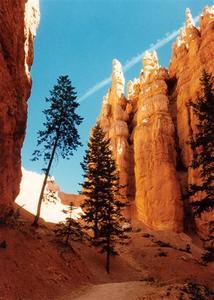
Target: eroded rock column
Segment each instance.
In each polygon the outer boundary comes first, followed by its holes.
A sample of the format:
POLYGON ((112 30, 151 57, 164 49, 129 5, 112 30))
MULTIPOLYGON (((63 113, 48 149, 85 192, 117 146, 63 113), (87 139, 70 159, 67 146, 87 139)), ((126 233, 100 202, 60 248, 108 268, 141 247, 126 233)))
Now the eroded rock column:
MULTIPOLYGON (((181 29, 180 33, 176 42, 173 47, 172 57, 169 69, 170 78, 174 78, 176 82, 171 97, 176 102, 177 118, 177 133, 179 145, 181 152, 181 161, 186 172, 186 180, 182 174, 183 179, 181 180, 183 186, 182 189, 185 190, 189 184, 200 184, 201 181, 198 170, 194 170, 189 167, 191 164, 193 154, 191 149, 187 142, 194 136, 197 131, 197 119, 191 108, 188 105, 190 100, 194 102, 201 94, 200 78, 204 69, 208 72, 214 75, 214 6, 211 7, 205 7, 199 19, 199 27, 196 27, 193 20, 189 9, 186 10, 186 22, 185 27, 181 29)), ((208 232, 208 227, 209 221, 213 219, 213 212, 209 213, 204 213, 201 219, 196 220, 197 229, 200 234, 206 236, 208 232)))
POLYGON ((130 147, 128 141, 129 136, 129 132, 127 123, 129 119, 131 108, 124 94, 124 90, 125 80, 123 74, 121 65, 118 60, 114 59, 113 61, 112 78, 112 86, 103 100, 103 105, 101 113, 99 120, 102 127, 106 133, 109 138, 111 139, 112 149, 118 168, 120 176, 120 184, 128 186, 122 190, 126 196, 132 192, 132 187, 129 181, 130 163, 130 147))
POLYGON ((174 126, 169 112, 166 80, 168 79, 168 75, 167 70, 159 67, 156 52, 151 53, 147 52, 143 60, 144 68, 141 74, 140 82, 141 86, 138 102, 138 108, 135 116, 136 126, 133 133, 134 139, 134 157, 135 165, 136 193, 135 198, 138 216, 138 218, 151 228, 158 230, 165 230, 182 231, 183 225, 183 210, 182 206, 180 186, 177 179, 176 170, 176 155, 174 137, 174 126))

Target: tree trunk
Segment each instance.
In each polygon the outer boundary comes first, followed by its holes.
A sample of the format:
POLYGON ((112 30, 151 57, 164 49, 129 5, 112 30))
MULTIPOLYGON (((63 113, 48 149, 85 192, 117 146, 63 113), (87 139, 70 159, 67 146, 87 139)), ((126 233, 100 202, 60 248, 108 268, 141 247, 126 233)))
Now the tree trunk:
MULTIPOLYGON (((71 221, 69 221, 68 230, 66 237, 65 245, 66 244, 68 247, 69 243, 70 233, 71 225, 71 221)), ((71 216, 70 217, 71 219, 71 216)))
POLYGON ((48 165, 47 169, 45 173, 45 176, 42 187, 40 194, 40 195, 37 208, 37 213, 35 217, 34 222, 33 221, 32 226, 38 226, 38 222, 40 215, 41 208, 43 197, 44 192, 47 181, 49 174, 50 170, 53 160, 57 146, 57 145, 59 138, 59 134, 57 134, 56 138, 52 152, 48 165))
POLYGON ((98 237, 98 210, 97 208, 95 214, 95 218, 94 233, 94 239, 95 241, 98 237))
POLYGON ((65 243, 68 247, 69 243, 69 233, 67 233, 66 240, 65 239, 65 243))
POLYGON ((110 243, 111 233, 110 229, 111 219, 111 205, 109 200, 108 202, 108 218, 107 235, 107 243, 106 260, 106 270, 109 275, 110 272, 110 243))
POLYGON ((109 237, 107 240, 107 244, 106 259, 106 271, 109 275, 110 271, 110 256, 109 241, 109 237))

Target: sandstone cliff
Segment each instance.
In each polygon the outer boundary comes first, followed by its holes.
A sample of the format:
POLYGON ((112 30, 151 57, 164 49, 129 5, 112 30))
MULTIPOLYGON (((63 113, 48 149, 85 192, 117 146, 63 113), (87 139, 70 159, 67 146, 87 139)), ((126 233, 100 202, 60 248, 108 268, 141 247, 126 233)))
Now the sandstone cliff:
POLYGON ((182 231, 182 222, 183 216, 181 198, 181 192, 176 173, 176 155, 174 137, 174 127, 169 110, 168 88, 166 82, 168 78, 167 70, 159 67, 155 53, 147 53, 144 57, 144 70, 141 74, 141 87, 138 102, 138 108, 133 119, 136 119, 133 133, 134 153, 135 167, 136 189, 135 201, 139 218, 152 228, 162 230, 169 229, 177 231, 182 231))
POLYGON ((20 157, 21 149, 25 133, 27 114, 27 104, 26 102, 29 97, 31 88, 31 80, 29 72, 33 59, 33 42, 36 30, 39 20, 39 15, 38 0, 19 0, 15 1, 9 0, 5 0, 0 2, 0 171, 1 175, 0 186, 0 200, 1 210, 5 209, 15 198, 19 191, 19 186, 21 179, 21 161, 20 157))
MULTIPOLYGON (((101 114, 99 119, 102 126, 112 141, 113 152, 119 168, 122 183, 129 184, 126 193, 128 197, 134 198, 138 218, 151 228, 159 230, 167 230, 182 231, 184 226, 188 226, 191 221, 189 204, 184 201, 184 194, 188 184, 199 181, 197 172, 193 172, 189 167, 192 157, 191 150, 187 142, 196 131, 196 118, 186 105, 190 99, 194 101, 201 92, 199 79, 203 68, 214 75, 214 7, 205 7, 199 21, 199 27, 195 26, 189 9, 186 10, 186 22, 185 27, 181 29, 177 40, 173 46, 171 62, 168 70, 160 67, 156 53, 146 53, 143 59, 144 66, 139 78, 128 83, 128 96, 124 96, 124 78, 121 65, 117 60, 113 60, 112 86, 104 98, 101 114)), ((206 234, 207 228, 206 222, 211 218, 207 215, 197 223, 200 234, 206 234)))
MULTIPOLYGON (((177 129, 178 145, 177 145, 180 152, 180 169, 178 173, 180 180, 183 192, 188 184, 189 183, 200 183, 198 171, 189 168, 192 158, 192 150, 186 142, 196 133, 196 125, 197 121, 193 112, 187 104, 190 100, 194 101, 201 93, 200 79, 203 69, 214 75, 214 7, 205 7, 199 20, 199 28, 196 27, 192 19, 190 11, 186 9, 186 28, 181 30, 177 40, 173 47, 171 62, 169 68, 169 74, 173 83, 171 87, 171 95, 170 97, 172 106, 174 106, 176 112, 175 125, 177 129)), ((207 235, 208 221, 213 218, 214 220, 213 213, 205 213, 200 220, 196 219, 196 223, 198 230, 201 235, 207 235)))
POLYGON ((112 86, 103 100, 103 105, 101 114, 100 119, 100 124, 111 140, 112 144, 112 150, 115 156, 120 174, 120 183, 125 186, 124 191, 126 194, 133 195, 133 185, 132 174, 133 164, 131 158, 132 149, 129 143, 129 133, 128 122, 130 118, 131 107, 124 95, 124 88, 125 82, 120 62, 117 60, 113 60, 112 82, 112 86))

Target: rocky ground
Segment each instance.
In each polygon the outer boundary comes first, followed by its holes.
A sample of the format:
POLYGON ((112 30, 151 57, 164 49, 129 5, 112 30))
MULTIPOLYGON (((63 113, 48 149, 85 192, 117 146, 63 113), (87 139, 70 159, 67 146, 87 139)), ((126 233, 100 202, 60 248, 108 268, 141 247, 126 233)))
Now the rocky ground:
POLYGON ((111 272, 108 276, 104 268, 104 257, 94 248, 82 243, 77 242, 73 243, 74 252, 56 243, 52 230, 54 226, 45 222, 37 229, 30 227, 32 217, 23 211, 22 216, 17 220, 9 221, 9 225, 0 227, 0 242, 5 241, 0 248, 0 300, 36 300, 41 299, 78 300, 115 299, 119 300, 164 299, 214 299, 212 294, 214 274, 214 264, 203 265, 200 258, 202 253, 200 242, 196 237, 192 238, 184 234, 178 234, 166 232, 154 232, 138 223, 133 224, 133 231, 128 245, 120 249, 120 255, 112 259, 111 272))

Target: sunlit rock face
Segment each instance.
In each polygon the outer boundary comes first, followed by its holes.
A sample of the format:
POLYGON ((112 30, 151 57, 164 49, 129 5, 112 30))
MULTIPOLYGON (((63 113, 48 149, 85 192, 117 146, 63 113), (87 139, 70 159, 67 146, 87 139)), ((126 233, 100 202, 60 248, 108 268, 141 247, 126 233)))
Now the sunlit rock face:
POLYGON ((12 1, 6 0, 0 2, 0 93, 0 171, 1 175, 0 188, 0 205, 2 211, 13 202, 19 191, 19 186, 21 179, 21 166, 20 153, 25 133, 27 114, 27 104, 26 102, 29 97, 31 88, 31 80, 29 72, 33 59, 33 42, 36 30, 39 20, 39 6, 37 0, 31 0, 27 1, 23 0, 12 1))
MULTIPOLYGON (((213 75, 214 69, 214 7, 205 7, 200 18, 200 28, 196 28, 190 10, 186 9, 186 24, 180 31, 177 41, 173 46, 171 62, 168 70, 160 67, 156 52, 146 52, 143 58, 143 68, 138 78, 128 82, 127 87, 127 97, 124 96, 124 79, 121 66, 117 60, 113 61, 112 85, 104 99, 100 119, 101 125, 111 139, 113 151, 120 173, 121 181, 128 184, 127 196, 135 199, 137 217, 150 227, 159 230, 166 230, 181 231, 189 225, 192 221, 189 215, 190 206, 183 201, 188 183, 199 182, 198 172, 193 172, 189 167, 192 157, 191 150, 187 142, 196 132, 196 118, 186 105, 190 100, 194 100, 201 94, 200 79, 203 67, 213 75)), ((211 218, 206 214, 201 220, 197 221, 199 234, 207 235, 207 222, 211 218)))
POLYGON ((181 192, 176 173, 176 155, 174 137, 174 127, 169 110, 168 88, 166 82, 168 78, 168 71, 158 66, 156 53, 147 54, 144 60, 144 69, 141 75, 141 89, 138 100, 138 108, 134 117, 136 124, 133 133, 136 188, 135 201, 137 209, 138 218, 151 227, 160 230, 168 230, 181 231, 183 227, 183 210, 181 200, 181 192))
POLYGON ((120 174, 120 179, 122 184, 127 184, 126 195, 130 198, 135 198, 135 203, 137 210, 137 217, 150 227, 161 230, 170 229, 176 231, 181 231, 183 227, 183 210, 182 206, 180 185, 177 179, 176 170, 176 156, 174 136, 174 127, 169 110, 168 88, 166 82, 168 79, 168 72, 164 69, 159 67, 157 55, 154 51, 151 53, 147 52, 143 59, 144 68, 141 73, 139 79, 135 79, 128 83, 128 100, 124 95, 124 79, 120 63, 116 60, 113 61, 112 87, 104 98, 103 105, 100 117, 100 123, 107 134, 111 141, 114 156, 116 160, 120 174))
POLYGON ((195 129, 195 119, 187 105, 190 100, 194 101, 200 93, 200 78, 203 68, 212 73, 214 69, 213 51, 214 47, 214 30, 213 32, 214 21, 211 16, 207 17, 207 10, 205 9, 200 19, 201 28, 196 28, 191 20, 192 20, 189 9, 186 13, 186 25, 173 47, 173 51, 171 61, 169 68, 169 73, 171 78, 175 78, 175 83, 174 90, 172 94, 172 98, 176 98, 177 114, 177 128, 179 139, 179 143, 181 150, 181 154, 182 160, 185 166, 188 167, 191 159, 191 150, 187 143, 192 134, 195 129))
MULTIPOLYGON (((182 187, 183 192, 189 183, 200 183, 200 180, 198 172, 189 168, 192 158, 193 153, 187 142, 197 131, 196 125, 197 121, 196 117, 193 113, 192 109, 187 105, 190 100, 194 102, 201 93, 200 79, 203 69, 214 75, 214 6, 210 7, 205 7, 200 17, 199 22, 200 27, 196 28, 191 16, 190 12, 187 8, 186 15, 186 26, 185 26, 173 47, 171 62, 169 68, 169 74, 174 83, 171 87, 171 102, 176 112, 175 122, 177 130, 178 144, 180 151, 180 160, 182 167, 178 173, 182 187)), ((197 220, 196 223, 198 230, 201 235, 207 235, 208 229, 207 225, 212 218, 213 220, 213 212, 204 214, 201 220, 197 220)))
POLYGON ((112 86, 103 100, 103 104, 101 113, 99 119, 101 127, 103 128, 107 135, 111 140, 112 150, 117 163, 118 169, 120 173, 120 181, 121 185, 127 186, 123 189, 123 193, 130 196, 133 192, 133 179, 131 182, 130 178, 132 173, 133 164, 131 162, 131 157, 132 149, 128 141, 129 135, 128 123, 129 117, 131 111, 131 107, 129 103, 124 95, 124 88, 125 82, 121 65, 119 61, 115 59, 112 64, 113 65, 112 74, 112 86))
MULTIPOLYGON (((82 213, 82 209, 80 208, 82 196, 78 195, 66 194, 61 191, 60 188, 55 181, 54 178, 49 178, 46 186, 45 193, 44 201, 42 202, 41 211, 40 217, 46 221, 53 223, 57 223, 65 220, 68 215, 64 211, 68 210, 68 205, 72 202, 74 206, 74 210, 72 216, 75 219, 79 218, 82 213)), ((40 193, 44 178, 44 175, 39 174, 35 172, 29 171, 22 168, 22 178, 20 186, 20 191, 15 201, 18 205, 34 215, 36 214, 38 201, 40 193)))

